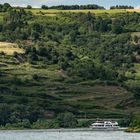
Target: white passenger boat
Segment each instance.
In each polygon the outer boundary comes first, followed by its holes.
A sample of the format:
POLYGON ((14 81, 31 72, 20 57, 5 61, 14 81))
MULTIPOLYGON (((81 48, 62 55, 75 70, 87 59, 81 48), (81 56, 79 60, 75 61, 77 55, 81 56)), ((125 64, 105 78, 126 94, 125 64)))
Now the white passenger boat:
POLYGON ((118 124, 118 122, 106 121, 97 121, 91 125, 90 128, 97 130, 118 130, 120 128, 118 124))

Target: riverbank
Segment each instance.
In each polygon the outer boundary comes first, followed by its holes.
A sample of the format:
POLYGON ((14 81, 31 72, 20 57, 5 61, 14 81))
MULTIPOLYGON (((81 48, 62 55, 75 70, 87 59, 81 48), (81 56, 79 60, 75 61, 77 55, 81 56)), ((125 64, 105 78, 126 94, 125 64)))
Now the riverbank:
POLYGON ((135 116, 135 117, 130 125, 130 127, 126 130, 127 132, 136 133, 140 133, 140 115, 139 115, 135 116))
POLYGON ((136 133, 140 133, 140 128, 134 127, 136 128, 129 128, 125 130, 125 132, 136 133))

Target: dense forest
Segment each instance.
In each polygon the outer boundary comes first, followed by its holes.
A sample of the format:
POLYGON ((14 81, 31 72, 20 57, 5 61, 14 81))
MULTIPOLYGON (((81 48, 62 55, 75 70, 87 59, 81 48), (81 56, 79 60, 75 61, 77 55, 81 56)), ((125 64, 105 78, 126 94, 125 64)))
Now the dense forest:
MULTIPOLYGON (((24 50, 23 54, 14 51, 13 55, 8 55, 3 51, 1 51, 0 56, 1 59, 0 66, 0 123, 1 127, 12 128, 49 128, 87 126, 92 118, 100 117, 105 118, 105 117, 121 119, 120 123, 124 126, 129 125, 133 116, 137 114, 140 107, 139 69, 140 55, 140 13, 131 13, 127 12, 125 13, 96 15, 93 13, 60 13, 56 16, 43 16, 34 15, 31 11, 27 11, 22 8, 17 9, 11 8, 9 4, 0 5, 1 12, 5 12, 1 21, 0 19, 0 42, 7 42, 16 43, 18 47, 24 50), (87 118, 88 121, 80 122, 78 121, 82 118, 87 118)), ((71 7, 57 7, 66 9, 73 8, 71 7)), ((95 7, 91 5, 91 9, 95 7)))

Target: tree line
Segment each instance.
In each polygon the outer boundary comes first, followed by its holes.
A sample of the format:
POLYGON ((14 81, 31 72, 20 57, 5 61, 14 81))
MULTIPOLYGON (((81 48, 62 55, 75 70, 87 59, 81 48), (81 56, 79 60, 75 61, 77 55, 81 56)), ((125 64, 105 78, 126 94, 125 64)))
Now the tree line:
MULTIPOLYGON (((89 4, 87 5, 65 5, 51 6, 50 7, 46 5, 42 5, 41 8, 44 9, 51 9, 66 10, 79 10, 94 9, 105 9, 105 7, 94 4, 89 4)), ((12 6, 8 3, 3 3, 5 4, 0 4, 0 12, 5 12, 9 9, 12 9, 12 6)), ((117 5, 115 6, 111 6, 110 9, 134 9, 134 8, 133 6, 123 5, 117 5)), ((28 9, 32 9, 32 6, 31 5, 27 5, 26 9, 27 8, 28 9)))
POLYGON ((115 6, 111 6, 110 9, 134 9, 134 7, 133 6, 123 5, 117 5, 115 6))
POLYGON ((101 6, 93 4, 88 4, 90 5, 63 5, 53 6, 49 7, 45 5, 42 5, 42 9, 52 9, 65 10, 78 10, 91 9, 106 9, 102 6, 101 6))

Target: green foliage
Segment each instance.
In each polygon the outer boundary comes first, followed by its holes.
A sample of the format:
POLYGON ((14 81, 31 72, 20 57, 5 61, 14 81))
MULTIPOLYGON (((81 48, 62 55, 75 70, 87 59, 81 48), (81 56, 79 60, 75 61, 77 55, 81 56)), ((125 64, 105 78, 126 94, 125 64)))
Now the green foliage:
POLYGON ((140 132, 140 118, 138 114, 134 119, 133 117, 133 120, 131 124, 130 125, 130 126, 127 131, 130 132, 140 132))
POLYGON ((41 8, 44 9, 48 9, 48 6, 44 5, 42 5, 41 8))
POLYGON ((32 76, 33 80, 38 80, 39 78, 40 77, 36 74, 35 74, 32 76))
POLYGON ((32 9, 32 6, 31 5, 27 5, 27 9, 32 9))
POLYGON ((69 10, 82 9, 106 9, 103 7, 98 5, 92 4, 88 5, 74 5, 70 6, 68 5, 64 5, 52 6, 48 8, 50 9, 54 9, 65 10, 69 10))
POLYGON ((20 9, 20 11, 12 10, 9 12, 7 14, 4 19, 4 21, 5 27, 3 28, 8 29, 14 31, 15 30, 19 27, 20 28, 24 26, 25 24, 26 26, 26 17, 25 19, 26 14, 24 10, 25 9, 20 9))
POLYGON ((134 7, 133 6, 121 5, 117 5, 115 6, 111 6, 110 9, 134 9, 134 7))
POLYGON ((10 10, 11 8, 12 10, 12 8, 9 3, 6 3, 2 4, 4 5, 0 4, 0 12, 6 12, 10 10))
POLYGON ((137 127, 140 128, 140 119, 138 115, 133 121, 131 125, 129 126, 133 127, 137 127))
POLYGON ((63 113, 58 114, 58 115, 56 119, 57 120, 60 127, 65 128, 72 128, 76 127, 78 123, 75 116, 71 113, 67 112, 63 113))
POLYGON ((59 125, 57 121, 55 120, 39 120, 37 121, 32 124, 32 128, 35 129, 52 129, 53 128, 54 129, 59 128, 59 125))
POLYGON ((7 123, 5 126, 6 129, 31 129, 31 125, 29 121, 30 120, 23 120, 22 122, 14 123, 13 124, 7 123))
MULTIPOLYGON (((140 61, 139 55, 140 51, 139 37, 135 32, 140 32, 140 27, 139 23, 140 19, 140 13, 122 13, 110 15, 106 14, 102 15, 96 15, 90 12, 86 13, 61 13, 55 17, 51 17, 39 15, 33 15, 26 9, 12 9, 14 10, 8 9, 4 16, 4 20, 0 24, 0 40, 3 41, 18 42, 20 48, 24 49, 26 53, 22 54, 14 53, 13 56, 9 56, 1 52, 0 57, 0 115, 0 125, 5 126, 8 128, 12 127, 29 128, 51 128, 66 127, 87 126, 89 122, 83 122, 83 124, 77 124, 77 118, 84 118, 86 112, 88 118, 99 117, 112 117, 117 118, 126 116, 132 110, 137 113, 139 107, 139 84, 135 87, 135 81, 139 81, 138 70, 140 69, 135 67, 136 63, 138 65, 140 61), (134 84, 130 90, 130 87, 131 80, 134 84)), ((131 121, 129 119, 122 124, 127 124, 131 121)), ((63 6, 59 8, 73 8, 71 7, 63 6)))
POLYGON ((11 111, 10 107, 6 104, 0 104, 0 114, 1 112, 0 119, 0 124, 2 125, 4 125, 11 120, 9 120, 11 112, 11 111))
POLYGON ((134 96, 138 101, 140 98, 140 87, 138 86, 139 87, 136 86, 134 87, 131 88, 131 89, 134 94, 134 96))
POLYGON ((130 113, 130 114, 122 119, 119 123, 119 125, 123 127, 127 127, 130 126, 130 125, 132 122, 134 118, 134 114, 130 113))

